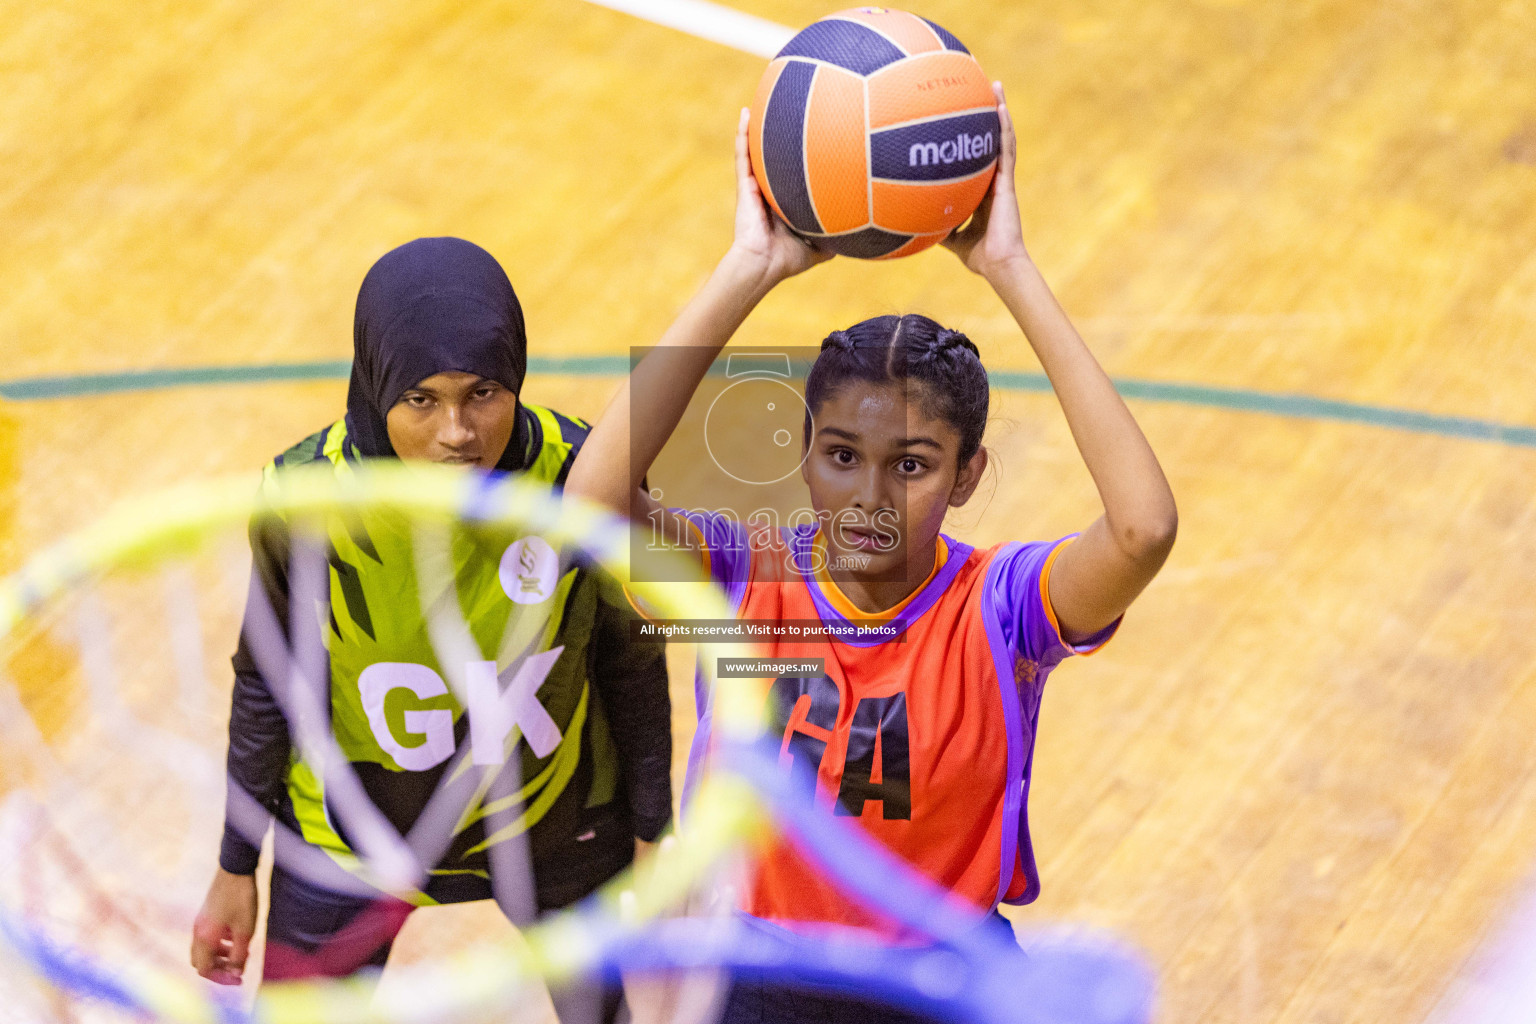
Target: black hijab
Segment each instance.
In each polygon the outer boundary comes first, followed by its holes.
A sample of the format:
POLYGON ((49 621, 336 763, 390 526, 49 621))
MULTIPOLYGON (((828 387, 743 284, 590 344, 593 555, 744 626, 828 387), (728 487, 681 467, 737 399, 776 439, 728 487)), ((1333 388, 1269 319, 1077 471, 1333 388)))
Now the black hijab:
MULTIPOLYGON (((419 238, 387 253, 371 267, 359 290, 354 321, 354 354, 347 400, 347 430, 358 454, 368 457, 395 457, 386 426, 385 416, 405 391, 432 375, 450 371, 468 372, 499 383, 518 395, 526 374, 526 333, 520 304, 505 273, 492 255, 470 242, 452 237, 419 238)), ((523 470, 528 433, 524 408, 519 404, 516 428, 497 469, 523 470)))

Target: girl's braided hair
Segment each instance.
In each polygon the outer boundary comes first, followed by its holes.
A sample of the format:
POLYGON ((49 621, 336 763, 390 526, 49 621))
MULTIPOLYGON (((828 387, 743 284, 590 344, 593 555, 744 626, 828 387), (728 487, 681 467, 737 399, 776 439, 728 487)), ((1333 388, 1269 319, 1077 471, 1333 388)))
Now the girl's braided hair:
MULTIPOLYGON (((976 345, 965 335, 918 314, 877 316, 828 335, 806 379, 806 405, 811 414, 852 380, 878 384, 913 381, 922 384, 917 396, 927 409, 955 427, 961 436, 959 462, 963 467, 979 449, 989 409, 989 382, 976 345)), ((804 427, 809 441, 810 414, 804 427)))

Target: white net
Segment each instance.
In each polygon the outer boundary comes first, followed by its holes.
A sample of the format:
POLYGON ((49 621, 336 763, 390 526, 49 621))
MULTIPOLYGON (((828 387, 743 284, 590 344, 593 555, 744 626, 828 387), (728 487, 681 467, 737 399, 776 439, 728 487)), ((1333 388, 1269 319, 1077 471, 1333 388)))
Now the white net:
MULTIPOLYGON (((589 694, 562 710, 557 695, 541 689, 567 643, 554 608, 596 564, 624 575, 628 530, 522 483, 491 487, 468 476, 414 470, 292 486, 283 496, 287 543, 282 601, 251 581, 244 485, 210 486, 114 513, 100 529, 37 561, 0 593, 4 677, 0 681, 0 930, 1 1021, 327 1021, 527 1021, 608 1019, 622 973, 633 1020, 715 1021, 726 977, 749 976, 900 1004, 936 1019, 1123 1024, 1146 1020, 1148 981, 1134 960, 1097 940, 1036 941, 1029 957, 849 827, 814 809, 759 742, 766 681, 710 682, 716 770, 704 774, 676 843, 599 895, 517 934, 506 921, 529 926, 537 887, 526 840, 550 780, 559 778, 589 694), (212 871, 227 809, 253 842, 266 824, 265 811, 225 777, 231 681, 227 652, 243 629, 264 683, 280 707, 295 752, 288 781, 307 772, 324 800, 278 825, 268 852, 282 871, 344 896, 374 893, 366 913, 432 902, 429 876, 474 822, 488 852, 489 898, 480 904, 418 911, 417 937, 402 942, 381 980, 267 984, 253 1005, 261 960, 321 961, 357 937, 347 924, 313 950, 254 944, 242 990, 216 989, 194 977, 186 953, 212 871), (741 866, 732 854, 770 815, 851 896, 937 944, 919 947, 863 933, 798 935, 735 915, 722 885, 741 866), (337 649, 348 625, 362 622, 343 550, 370 515, 369 557, 398 569, 396 602, 369 600, 374 633, 417 636, 422 654, 374 686, 376 661, 349 678, 337 649), (348 727, 390 752, 388 786, 426 766, 442 769, 403 824, 378 802, 348 727)), ((729 611, 712 585, 637 585, 637 598, 671 618, 728 619, 729 611)), ((365 964, 376 943, 338 972, 365 964)))

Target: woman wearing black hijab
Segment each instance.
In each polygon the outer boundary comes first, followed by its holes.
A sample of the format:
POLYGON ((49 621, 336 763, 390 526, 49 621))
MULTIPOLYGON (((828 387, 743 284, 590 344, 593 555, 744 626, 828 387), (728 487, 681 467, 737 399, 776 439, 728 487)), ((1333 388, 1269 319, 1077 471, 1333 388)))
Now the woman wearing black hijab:
MULTIPOLYGON (((339 470, 362 458, 414 459, 522 473, 558 488, 588 431, 585 423, 519 400, 527 364, 522 308, 504 272, 489 253, 459 238, 424 238, 390 251, 370 269, 359 292, 354 329, 355 351, 345 417, 277 456, 266 472, 301 463, 329 463, 339 470)), ((556 758, 580 756, 566 779, 557 771, 539 798, 529 798, 527 838, 538 911, 564 906, 586 895, 631 862, 637 841, 653 842, 670 820, 670 716, 664 655, 657 645, 630 640, 626 607, 608 578, 582 569, 564 593, 532 596, 554 602, 559 655, 536 696, 559 732, 559 747, 541 758, 521 739, 521 780, 537 779, 556 758)), ((391 571, 404 560, 365 535, 349 545, 333 540, 329 658, 332 731, 370 798, 403 836, 409 830, 464 746, 465 715, 433 743, 395 734, 376 706, 370 713, 360 692, 402 666, 417 672, 436 658, 417 629, 409 636, 379 635, 372 623, 420 619, 418 596, 391 571)), ((286 870, 280 856, 272 876, 264 978, 335 977, 382 965, 411 905, 390 898, 347 895, 318 887, 286 870)), ((352 848, 326 807, 324 792, 302 761, 292 761, 289 726, 256 666, 245 629, 237 653, 228 763, 230 780, 303 840, 345 862, 352 848)), ((239 984, 256 918, 257 829, 235 827, 232 800, 216 876, 194 929, 192 960, 201 975, 225 984, 239 984)), ((507 830, 486 828, 487 817, 458 832, 429 878, 422 903, 492 898, 489 854, 507 830)), ((287 621, 287 544, 277 530, 252 527, 254 572, 281 621, 287 621)), ((605 1018, 617 1012, 617 995, 605 995, 605 1018)))
MULTIPOLYGON (((478 418, 491 433, 474 441, 480 467, 520 472, 530 469, 531 413, 513 416, 526 371, 526 336, 521 307, 503 270, 489 252, 457 238, 423 238, 399 247, 382 257, 367 274, 359 291, 354 330, 355 351, 347 402, 346 433, 356 455, 366 457, 430 458, 434 461, 458 461, 422 451, 396 451, 396 440, 413 447, 420 430, 418 412, 427 411, 427 404, 407 398, 424 381, 445 373, 466 387, 472 378, 484 385, 494 400, 488 415, 478 418), (499 440, 505 444, 500 454, 491 450, 499 440)), ((451 453, 453 438, 445 433, 444 457, 451 453)))

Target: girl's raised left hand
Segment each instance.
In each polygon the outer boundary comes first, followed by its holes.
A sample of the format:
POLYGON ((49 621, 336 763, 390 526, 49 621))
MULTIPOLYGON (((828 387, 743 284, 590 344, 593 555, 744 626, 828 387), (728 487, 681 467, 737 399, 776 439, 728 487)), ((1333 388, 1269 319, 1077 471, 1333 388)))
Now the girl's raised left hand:
POLYGON ((942 242, 971 270, 996 284, 995 275, 1017 262, 1027 263, 1029 258, 1022 235, 1020 215, 1015 189, 1015 173, 1017 142, 1001 83, 996 81, 992 88, 997 99, 1001 134, 997 170, 987 194, 971 219, 942 242))
POLYGON ((737 208, 735 220, 735 235, 730 254, 761 272, 771 284, 787 279, 831 258, 832 254, 817 250, 792 232, 768 206, 751 169, 748 142, 749 111, 745 108, 741 111, 735 143, 735 157, 737 180, 737 208))

